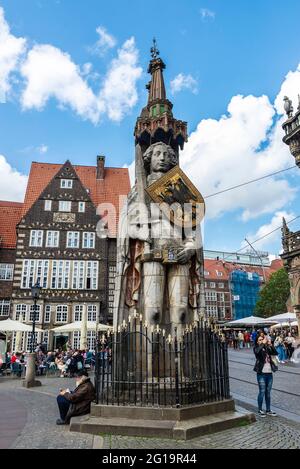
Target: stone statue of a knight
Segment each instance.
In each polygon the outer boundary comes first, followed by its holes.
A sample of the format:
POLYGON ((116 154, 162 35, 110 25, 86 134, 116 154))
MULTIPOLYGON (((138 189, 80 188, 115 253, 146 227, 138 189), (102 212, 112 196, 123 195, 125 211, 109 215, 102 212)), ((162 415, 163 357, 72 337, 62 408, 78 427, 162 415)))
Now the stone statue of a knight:
POLYGON ((114 311, 114 326, 116 327, 135 314, 142 315, 143 321, 150 326, 159 327, 172 334, 176 331, 179 335, 186 326, 199 318, 199 314, 204 313, 204 295, 203 254, 199 214, 204 212, 204 200, 179 167, 179 147, 183 148, 184 143, 187 139, 187 123, 174 119, 172 112, 172 103, 166 99, 166 95, 163 77, 164 65, 155 46, 152 50, 152 59, 148 70, 152 77, 151 81, 147 86, 149 93, 148 105, 144 108, 135 128, 136 147, 135 168, 135 184, 129 195, 120 218, 117 251, 117 269, 114 311))

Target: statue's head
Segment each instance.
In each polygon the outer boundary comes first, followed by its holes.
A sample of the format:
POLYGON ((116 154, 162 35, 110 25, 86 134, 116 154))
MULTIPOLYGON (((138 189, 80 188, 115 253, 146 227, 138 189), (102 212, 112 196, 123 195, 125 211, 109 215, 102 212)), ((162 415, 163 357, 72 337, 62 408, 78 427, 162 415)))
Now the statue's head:
POLYGON ((158 172, 161 173, 165 173, 167 172, 178 164, 178 158, 174 150, 169 146, 162 142, 157 142, 148 148, 144 155, 144 163, 148 173, 158 172))

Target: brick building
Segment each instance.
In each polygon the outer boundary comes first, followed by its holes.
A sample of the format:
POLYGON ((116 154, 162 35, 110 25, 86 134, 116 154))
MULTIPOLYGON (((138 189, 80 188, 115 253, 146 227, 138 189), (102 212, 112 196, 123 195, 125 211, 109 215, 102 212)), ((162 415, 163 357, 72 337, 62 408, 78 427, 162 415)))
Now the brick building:
MULTIPOLYGON (((88 320, 93 321, 100 315, 100 321, 111 322, 116 258, 116 236, 120 205, 119 197, 126 196, 130 188, 128 169, 105 167, 105 157, 97 157, 97 166, 73 166, 68 160, 64 165, 37 163, 32 164, 25 196, 24 204, 13 204, 16 215, 17 221, 9 224, 12 239, 10 261, 15 264, 12 284, 10 275, 10 290, 4 289, 0 283, 0 297, 11 298, 10 313, 12 318, 18 320, 21 314, 26 323, 31 324, 33 317, 33 306, 30 287, 38 280, 43 288, 37 306, 36 323, 45 331, 42 337, 38 334, 37 341, 45 340, 50 346, 57 346, 69 339, 74 347, 80 346, 80 332, 76 332, 69 336, 53 336, 52 328, 68 323, 81 320, 85 308, 87 312, 88 320), (17 236, 13 234, 17 223, 17 236), (103 228, 107 228, 104 235, 103 228)), ((92 348, 95 336, 92 332, 88 332, 88 343, 92 348)), ((24 339, 23 349, 28 349, 30 338, 29 333, 24 339)), ((6 248, 5 257, 9 256, 9 252, 6 248)))
POLYGON ((16 228, 21 216, 23 204, 12 202, 0 201, 0 318, 4 319, 8 317, 10 313, 13 283, 13 277, 16 252, 16 228))
MULTIPOLYGON (((232 261, 220 260, 219 255, 214 259, 204 259, 206 313, 208 317, 214 317, 219 321, 225 321, 250 316, 253 314, 258 295, 260 290, 269 279, 272 274, 284 266, 280 259, 276 259, 263 265, 254 265, 254 259, 251 255, 251 264, 246 263, 247 259, 245 255, 232 261)), ((229 258, 229 254, 224 253, 224 259, 229 258)), ((234 254, 230 254, 232 259, 234 254)), ((203 255, 206 256, 205 250, 203 255)))

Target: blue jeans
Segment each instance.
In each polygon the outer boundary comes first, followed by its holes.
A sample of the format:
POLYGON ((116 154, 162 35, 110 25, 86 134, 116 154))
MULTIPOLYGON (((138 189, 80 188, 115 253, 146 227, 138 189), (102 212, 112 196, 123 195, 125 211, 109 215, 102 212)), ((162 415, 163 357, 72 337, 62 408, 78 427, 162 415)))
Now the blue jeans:
POLYGON ((57 398, 57 402, 59 409, 61 421, 65 421, 71 402, 64 397, 65 396, 58 395, 57 398))
POLYGON ((271 392, 273 381, 273 374, 271 373, 260 373, 262 374, 257 374, 257 379, 259 387, 258 402, 258 408, 260 412, 262 410, 263 400, 265 398, 266 407, 266 411, 269 412, 271 409, 271 392))

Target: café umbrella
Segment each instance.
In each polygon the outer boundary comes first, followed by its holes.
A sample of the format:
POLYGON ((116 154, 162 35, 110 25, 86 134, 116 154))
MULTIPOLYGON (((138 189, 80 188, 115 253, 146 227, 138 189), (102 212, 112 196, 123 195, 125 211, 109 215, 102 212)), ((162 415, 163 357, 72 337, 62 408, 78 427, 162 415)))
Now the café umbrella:
POLYGON ((255 326, 273 324, 277 321, 272 320, 259 317, 253 316, 249 316, 251 317, 248 317, 229 322, 224 325, 229 326, 255 326))
MULTIPOLYGON (((17 331, 26 332, 32 332, 32 326, 22 323, 22 322, 9 319, 1 321, 0 322, 0 331, 5 333, 8 332, 19 332, 17 331)), ((35 331, 38 332, 43 332, 43 330, 36 327, 35 331)))
MULTIPOLYGON (((72 323, 71 323, 60 326, 52 329, 53 332, 58 333, 69 333, 77 331, 81 331, 82 327, 82 321, 77 321, 72 323)), ((96 321, 87 321, 87 330, 90 331, 96 331, 96 327, 97 325, 96 321)), ((99 324, 98 325, 98 331, 102 331, 104 332, 109 330, 113 328, 112 327, 107 325, 99 324)))

